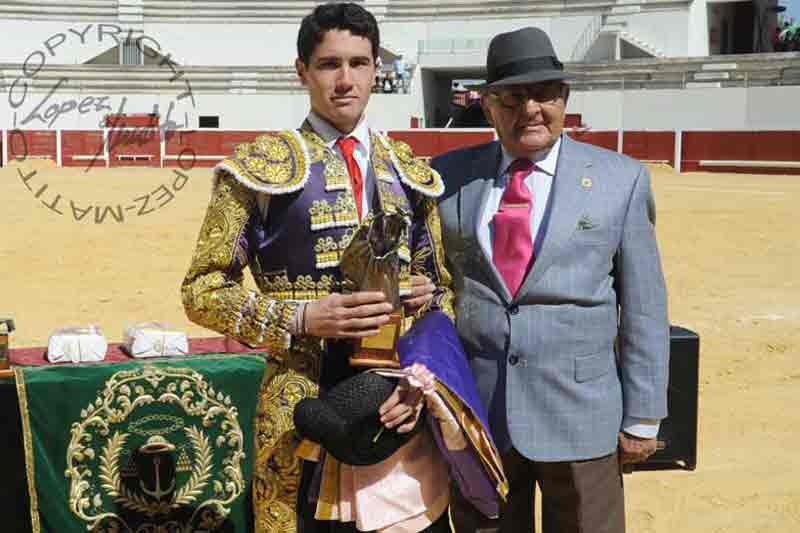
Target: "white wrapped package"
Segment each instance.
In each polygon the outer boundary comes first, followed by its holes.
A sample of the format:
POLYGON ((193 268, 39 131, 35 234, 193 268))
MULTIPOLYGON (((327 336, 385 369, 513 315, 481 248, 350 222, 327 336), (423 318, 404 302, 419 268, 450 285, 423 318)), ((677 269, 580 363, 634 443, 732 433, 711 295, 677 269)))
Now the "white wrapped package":
POLYGON ((48 360, 53 363, 70 362, 74 363, 87 362, 95 362, 104 360, 107 350, 107 342, 99 327, 92 325, 82 327, 68 327, 57 330, 49 337, 47 355, 48 360))
POLYGON ((186 355, 189 350, 187 337, 185 333, 168 327, 164 324, 156 322, 145 322, 126 327, 124 334, 124 343, 127 351, 132 357, 141 358, 186 355))

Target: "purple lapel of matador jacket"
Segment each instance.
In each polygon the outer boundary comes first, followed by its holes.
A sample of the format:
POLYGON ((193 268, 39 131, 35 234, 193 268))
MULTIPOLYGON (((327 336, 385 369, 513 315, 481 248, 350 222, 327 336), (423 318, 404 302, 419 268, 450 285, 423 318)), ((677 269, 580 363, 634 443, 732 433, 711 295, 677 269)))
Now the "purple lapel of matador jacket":
MULTIPOLYGON (((415 322, 409 331, 399 339, 398 348, 402 367, 408 367, 415 363, 424 364, 434 375, 472 410, 481 422, 487 435, 491 438, 485 410, 481 402, 467 358, 452 321, 441 311, 431 310, 415 322)), ((448 463, 451 476, 458 484, 463 496, 469 500, 477 509, 487 516, 492 517, 499 515, 499 499, 497 489, 494 484, 473 447, 469 445, 463 450, 448 450, 442 437, 439 424, 432 420, 430 424, 437 444, 448 463)))

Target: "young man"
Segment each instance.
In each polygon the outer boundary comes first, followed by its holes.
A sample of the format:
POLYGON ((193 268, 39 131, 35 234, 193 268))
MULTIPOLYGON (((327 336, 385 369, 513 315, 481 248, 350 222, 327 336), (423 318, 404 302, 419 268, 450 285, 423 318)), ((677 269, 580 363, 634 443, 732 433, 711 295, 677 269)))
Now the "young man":
POLYGON ((445 154, 431 162, 448 183, 440 208, 448 265, 452 269, 457 299, 457 324, 509 476, 510 493, 499 520, 487 521, 463 505, 453 505, 454 524, 459 533, 471 531, 532 532, 534 484, 541 486, 544 533, 620 533, 625 531, 621 463, 642 461, 655 450, 659 419, 665 418, 668 359, 668 331, 666 294, 654 229, 655 214, 649 174, 645 166, 625 156, 574 141, 562 133, 569 90, 565 74, 547 35, 539 29, 526 28, 496 36, 490 43, 482 104, 487 118, 496 130, 500 141, 445 154))
MULTIPOLYGON (((391 310, 382 293, 362 292, 342 294, 341 254, 361 221, 378 205, 382 211, 412 213, 400 249, 400 288, 407 310, 426 316, 432 310, 452 317, 450 277, 444 266, 436 199, 445 189, 439 175, 415 159, 408 146, 369 130, 364 114, 375 78, 380 36, 374 16, 355 3, 321 5, 302 21, 298 37, 297 73, 309 92, 311 112, 300 129, 263 137, 236 147, 235 155, 216 166, 213 195, 182 290, 186 311, 191 320, 251 345, 265 346, 271 358, 263 385, 258 414, 254 503, 257 532, 355 531, 355 525, 343 510, 333 521, 331 512, 321 514, 314 501, 316 463, 300 461, 295 454, 298 443, 292 419, 295 404, 358 373, 347 364, 355 340, 376 334, 391 310), (243 269, 249 266, 259 290, 249 291, 243 287, 243 269)), ((430 440, 420 440, 418 433, 406 446, 416 446, 414 454, 399 454, 400 480, 410 477, 402 472, 429 472, 405 485, 404 498, 414 505, 385 506, 359 522, 379 531, 450 531, 447 518, 448 472, 437 461, 430 440)), ((421 395, 399 386, 380 408, 385 427, 406 433, 415 426, 421 395)))

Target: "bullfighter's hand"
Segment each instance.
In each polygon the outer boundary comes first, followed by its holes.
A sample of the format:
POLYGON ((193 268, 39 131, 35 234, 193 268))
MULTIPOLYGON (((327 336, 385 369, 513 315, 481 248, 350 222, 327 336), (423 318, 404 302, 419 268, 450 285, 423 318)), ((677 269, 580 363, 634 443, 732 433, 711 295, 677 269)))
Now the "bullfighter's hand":
POLYGON ((392 305, 386 301, 385 295, 379 291, 373 292, 357 292, 350 294, 331 294, 321 299, 307 304, 305 312, 305 330, 308 335, 326 338, 361 338, 375 335, 379 333, 379 327, 389 322, 389 314, 392 310, 392 305))
POLYGON ((422 275, 413 275, 411 278, 411 294, 403 299, 405 310, 408 315, 413 314, 431 301, 437 288, 429 277, 422 275))
POLYGON ((424 405, 424 396, 434 390, 434 375, 423 365, 416 364, 406 370, 407 376, 401 379, 390 396, 380 407, 381 422, 387 429, 397 428, 397 433, 407 433, 414 429, 424 405))

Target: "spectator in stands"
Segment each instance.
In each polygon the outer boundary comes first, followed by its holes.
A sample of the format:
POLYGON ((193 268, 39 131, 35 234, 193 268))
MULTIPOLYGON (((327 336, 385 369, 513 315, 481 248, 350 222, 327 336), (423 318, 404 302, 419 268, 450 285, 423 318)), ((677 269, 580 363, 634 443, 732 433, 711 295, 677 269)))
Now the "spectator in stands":
MULTIPOLYGON (((299 130, 285 131, 237 146, 233 156, 216 166, 212 197, 191 265, 182 286, 183 303, 190 320, 253 346, 263 346, 271 358, 259 401, 253 489, 256 533, 354 532, 358 529, 450 533, 447 509, 450 495, 448 469, 443 460, 452 457, 426 430, 419 430, 394 455, 374 466, 343 465, 311 443, 299 448, 292 415, 297 403, 358 374, 348 363, 356 339, 378 335, 393 309, 382 292, 343 292, 346 286, 339 264, 341 253, 356 229, 378 211, 408 214, 398 268, 406 316, 421 319, 414 324, 417 346, 435 346, 442 333, 454 329, 450 275, 444 267, 436 198, 445 190, 440 176, 414 157, 409 146, 371 130, 364 115, 376 73, 375 62, 379 49, 379 31, 374 17, 357 3, 322 4, 303 20, 298 35, 296 69, 309 94, 310 112, 299 130), (259 290, 248 290, 244 283, 244 268, 248 265, 259 290)), ((402 380, 375 415, 389 432, 410 432, 417 425, 423 402, 421 387, 410 375, 402 380)), ((482 446, 480 460, 465 443, 454 456, 471 462, 458 470, 479 487, 470 492, 489 502, 500 482, 481 465, 487 454, 482 446)), ((451 376, 473 384, 469 370, 459 373, 440 349, 426 366, 434 374, 444 366, 451 376)), ((479 403, 459 394, 463 407, 453 407, 456 426, 466 412, 480 413, 479 403)), ((482 444, 492 440, 478 420, 469 428, 482 444)), ((501 472, 499 457, 495 456, 491 472, 501 472)))
POLYGON ((436 157, 431 165, 442 174, 448 189, 439 201, 446 252, 457 293, 457 327, 467 351, 512 488, 497 520, 486 520, 454 494, 451 513, 457 532, 533 532, 535 483, 541 488, 544 533, 620 533, 625 530, 621 464, 643 461, 655 451, 659 420, 665 417, 668 356, 668 329, 665 285, 654 230, 654 208, 649 173, 641 163, 619 154, 571 140, 563 132, 569 87, 549 38, 541 29, 527 28, 498 35, 490 42, 482 105, 500 140, 436 157))
POLYGON ((453 90, 451 102, 451 116, 450 127, 455 128, 483 128, 490 127, 481 105, 480 98, 475 91, 470 90, 460 84, 453 90))
POLYGON ((395 93, 395 72, 391 71, 387 73, 383 83, 383 92, 388 94, 389 93, 395 93))
POLYGON ((407 91, 407 87, 406 83, 407 75, 407 66, 402 52, 399 52, 393 63, 394 71, 396 82, 396 89, 399 93, 401 89, 405 94, 407 91))

